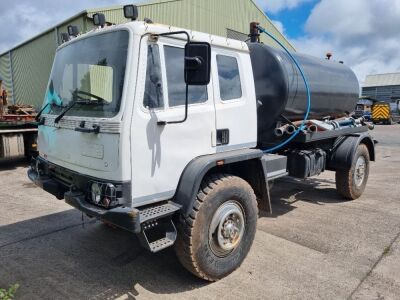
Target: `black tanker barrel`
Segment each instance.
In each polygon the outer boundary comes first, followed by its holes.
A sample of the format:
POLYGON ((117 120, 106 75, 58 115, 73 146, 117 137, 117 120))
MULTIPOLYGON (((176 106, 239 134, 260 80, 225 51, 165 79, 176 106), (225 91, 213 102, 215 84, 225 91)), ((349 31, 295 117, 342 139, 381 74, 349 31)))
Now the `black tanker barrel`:
MULTIPOLYGON (((249 43, 250 54, 252 63, 255 85, 256 97, 258 104, 258 136, 260 144, 271 142, 273 131, 282 115, 292 121, 303 120, 307 107, 307 96, 305 84, 298 69, 293 61, 285 51, 273 48, 260 43, 249 43)), ((311 91, 311 106, 309 119, 319 119, 329 116, 334 118, 344 116, 354 110, 359 97, 359 83, 353 71, 348 67, 338 62, 316 58, 311 56, 294 53, 293 54, 303 69, 311 91)))

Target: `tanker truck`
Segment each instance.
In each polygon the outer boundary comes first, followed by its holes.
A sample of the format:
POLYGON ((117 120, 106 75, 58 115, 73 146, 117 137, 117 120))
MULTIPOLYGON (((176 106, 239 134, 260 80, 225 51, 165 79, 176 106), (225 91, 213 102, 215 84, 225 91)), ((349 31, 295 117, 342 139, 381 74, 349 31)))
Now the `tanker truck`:
POLYGON ((178 258, 185 268, 195 275, 207 281, 217 281, 237 269, 246 257, 255 236, 259 204, 271 209, 269 186, 273 180, 286 176, 305 179, 327 171, 336 172, 336 186, 344 201, 358 199, 367 185, 370 162, 375 160, 374 143, 363 120, 348 117, 358 100, 359 84, 353 72, 343 64, 279 50, 258 42, 260 27, 252 25, 251 43, 247 43, 213 35, 136 20, 138 9, 134 6, 125 6, 124 13, 133 20, 124 24, 107 26, 104 15, 96 14, 93 18, 96 28, 84 34, 74 34, 75 29, 57 50, 49 82, 49 90, 39 120, 38 147, 39 154, 33 161, 28 173, 29 178, 44 190, 90 217, 98 219, 137 235, 141 244, 152 253, 174 246, 178 258))

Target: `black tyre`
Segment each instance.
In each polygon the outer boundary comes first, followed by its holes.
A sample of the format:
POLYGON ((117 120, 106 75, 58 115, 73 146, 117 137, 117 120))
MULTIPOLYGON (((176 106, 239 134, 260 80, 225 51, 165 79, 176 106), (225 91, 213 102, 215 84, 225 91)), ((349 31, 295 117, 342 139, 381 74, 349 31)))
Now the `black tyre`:
POLYGON ((189 217, 182 220, 178 227, 178 239, 175 245, 176 254, 185 268, 195 275, 205 280, 216 281, 226 276, 239 267, 249 252, 255 235, 258 216, 258 211, 256 197, 250 185, 240 177, 222 174, 218 174, 204 180, 198 193, 196 200, 189 217))
POLYGON ((366 145, 360 144, 357 149, 351 168, 343 170, 336 170, 336 187, 339 193, 343 195, 346 199, 350 200, 354 200, 360 197, 363 193, 365 189, 368 180, 369 174, 370 158, 368 149, 366 145))

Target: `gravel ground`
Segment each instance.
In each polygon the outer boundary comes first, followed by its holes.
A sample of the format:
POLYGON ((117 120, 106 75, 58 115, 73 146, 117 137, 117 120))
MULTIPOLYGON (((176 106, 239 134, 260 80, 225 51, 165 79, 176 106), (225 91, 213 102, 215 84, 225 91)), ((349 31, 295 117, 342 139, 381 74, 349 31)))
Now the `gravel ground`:
POLYGON ((276 183, 272 191, 274 213, 270 215, 261 211, 255 242, 246 260, 238 270, 223 280, 211 284, 200 281, 182 268, 171 248, 156 254, 150 254, 141 248, 135 236, 85 218, 77 211, 31 184, 26 176, 27 166, 22 164, 4 164, 0 166, 1 189, 0 198, 0 288, 18 282, 17 299, 294 299, 400 299, 400 125, 377 127, 373 134, 380 143, 377 148, 377 162, 372 164, 370 178, 365 194, 358 200, 344 203, 335 190, 334 173, 328 172, 318 177, 304 181, 284 179, 276 183))

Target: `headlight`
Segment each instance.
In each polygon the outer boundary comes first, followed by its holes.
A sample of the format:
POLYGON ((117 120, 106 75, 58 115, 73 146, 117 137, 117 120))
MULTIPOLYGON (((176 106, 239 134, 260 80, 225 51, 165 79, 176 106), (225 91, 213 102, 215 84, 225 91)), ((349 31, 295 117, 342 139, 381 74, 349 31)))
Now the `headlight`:
POLYGON ((91 188, 91 199, 93 203, 98 204, 100 203, 102 196, 102 189, 100 184, 95 182, 96 183, 92 183, 91 188))
POLYGON ((90 192, 89 199, 93 204, 105 207, 107 208, 116 206, 118 203, 117 197, 116 192, 117 194, 116 188, 113 184, 109 183, 91 182, 89 186, 90 188, 90 192))

